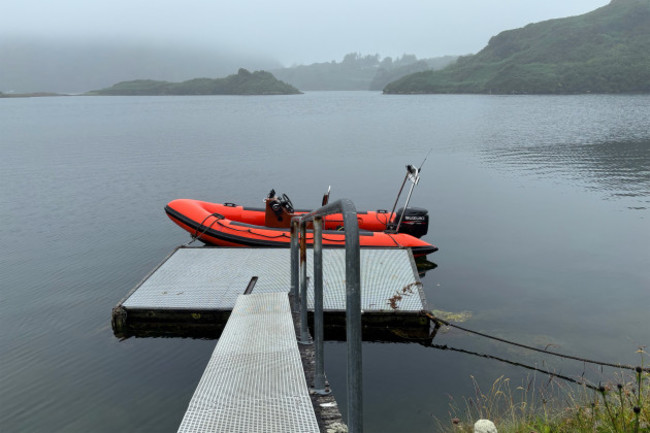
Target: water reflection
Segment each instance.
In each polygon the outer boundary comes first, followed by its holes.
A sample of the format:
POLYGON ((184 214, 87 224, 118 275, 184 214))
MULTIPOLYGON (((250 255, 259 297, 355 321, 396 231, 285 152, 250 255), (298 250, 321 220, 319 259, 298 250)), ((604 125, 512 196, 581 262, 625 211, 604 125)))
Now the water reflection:
POLYGON ((574 144, 523 146, 486 149, 484 153, 484 160, 489 163, 509 170, 531 174, 544 178, 560 177, 602 192, 609 198, 632 197, 640 204, 630 208, 645 209, 649 206, 650 188, 650 139, 645 140, 617 141, 608 141, 591 144, 578 143, 574 144))
POLYGON ((421 278, 424 277, 427 272, 435 269, 439 266, 436 263, 432 262, 427 259, 428 256, 421 257, 415 258, 416 265, 419 277, 421 278))

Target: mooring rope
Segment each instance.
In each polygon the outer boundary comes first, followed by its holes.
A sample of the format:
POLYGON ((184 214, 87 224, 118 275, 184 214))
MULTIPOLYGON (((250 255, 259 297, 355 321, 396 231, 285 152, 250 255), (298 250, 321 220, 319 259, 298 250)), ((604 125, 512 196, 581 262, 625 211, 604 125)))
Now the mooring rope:
POLYGON ((219 221, 221 219, 225 218, 224 216, 218 213, 214 213, 207 215, 197 227, 194 234, 191 236, 191 240, 184 245, 186 246, 190 245, 200 237, 198 236, 205 234, 213 226, 215 222, 219 221), (215 217, 215 220, 208 226, 204 227, 204 228, 199 234, 199 227, 203 226, 206 220, 211 217, 215 217))
POLYGON ((573 383, 580 385, 583 385, 588 388, 594 390, 598 390, 599 387, 590 384, 584 380, 578 380, 571 377, 530 365, 487 354, 480 353, 458 348, 452 347, 445 345, 439 345, 430 343, 424 346, 442 350, 447 350, 495 360, 515 366, 535 371, 573 383))
POLYGON ((650 372, 650 367, 638 367, 622 364, 618 364, 607 362, 597 361, 585 358, 542 349, 516 342, 493 336, 480 332, 476 331, 460 326, 439 318, 427 311, 423 313, 433 322, 458 329, 469 333, 518 347, 542 353, 559 357, 597 365, 630 370, 650 372))

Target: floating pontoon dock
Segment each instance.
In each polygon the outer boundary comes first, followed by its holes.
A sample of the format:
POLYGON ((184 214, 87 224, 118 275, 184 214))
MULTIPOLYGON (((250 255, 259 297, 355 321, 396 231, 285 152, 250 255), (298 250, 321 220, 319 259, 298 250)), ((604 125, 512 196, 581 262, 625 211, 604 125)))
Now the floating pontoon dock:
MULTIPOLYGON (((288 249, 266 248, 179 247, 148 275, 113 309, 112 318, 114 332, 119 337, 158 335, 187 336, 217 338, 225 325, 240 294, 288 293, 290 286, 290 255, 288 249)), ((406 336, 410 338, 427 338, 429 330, 428 320, 420 313, 427 308, 419 279, 416 264, 409 249, 360 249, 361 305, 365 340, 399 340, 406 336)), ((345 250, 340 248, 325 248, 323 252, 323 273, 326 338, 340 339, 345 325, 345 250)), ((313 311, 313 267, 307 266, 308 308, 313 311)), ((312 263, 312 250, 307 250, 307 262, 312 263)))

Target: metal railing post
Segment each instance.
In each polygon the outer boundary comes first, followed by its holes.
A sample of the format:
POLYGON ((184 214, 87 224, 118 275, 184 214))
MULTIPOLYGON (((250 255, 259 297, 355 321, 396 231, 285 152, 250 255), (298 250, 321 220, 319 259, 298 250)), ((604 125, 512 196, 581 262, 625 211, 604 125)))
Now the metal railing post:
POLYGON ((307 288, 307 263, 306 240, 306 223, 301 221, 300 224, 300 267, 300 314, 301 324, 300 331, 301 329, 300 342, 302 344, 312 344, 312 339, 309 332, 308 324, 307 297, 308 299, 307 288))
POLYGON ((324 366, 324 342, 323 303, 323 282, 322 259, 323 255, 322 240, 323 217, 315 217, 313 222, 314 228, 313 249, 314 271, 313 269, 314 287, 314 317, 315 363, 314 392, 321 394, 329 394, 329 390, 326 389, 324 366))
POLYGON ((342 211, 346 233, 346 333, 348 349, 347 372, 348 418, 348 428, 350 433, 362 433, 363 427, 362 359, 361 308, 360 271, 360 249, 357 213, 351 201, 342 199, 342 211))
POLYGON ((297 312, 297 305, 299 298, 299 283, 298 270, 299 264, 298 229, 298 221, 294 219, 291 223, 291 255, 290 259, 291 269, 291 284, 290 289, 293 299, 293 310, 297 312))

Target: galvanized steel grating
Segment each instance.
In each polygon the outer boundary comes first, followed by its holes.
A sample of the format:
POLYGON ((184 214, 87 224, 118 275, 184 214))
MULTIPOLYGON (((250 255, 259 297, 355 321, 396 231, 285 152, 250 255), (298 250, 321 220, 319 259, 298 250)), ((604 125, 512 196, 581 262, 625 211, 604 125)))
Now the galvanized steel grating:
MULTIPOLYGON (((404 295, 397 306, 399 310, 415 312, 424 309, 423 303, 419 290, 404 294, 403 289, 418 283, 417 271, 408 251, 395 249, 362 249, 360 254, 361 306, 362 311, 393 311, 388 300, 396 294, 400 293, 404 295)), ((345 250, 325 249, 323 253, 323 277, 324 281, 323 300, 325 310, 345 310, 346 296, 345 250)), ((308 307, 313 310, 313 286, 308 293, 308 307)), ((310 264, 314 265, 310 256, 308 262, 308 274, 311 278, 312 270, 310 264)))
MULTIPOLYGON (((243 293, 253 276, 259 277, 252 293, 287 293, 290 286, 290 255, 288 249, 216 248, 179 248, 121 304, 126 308, 162 309, 223 310, 232 309, 238 296, 243 293)), ((364 311, 389 312, 394 311, 388 300, 405 287, 420 283, 410 251, 398 249, 364 249, 360 252, 361 270, 361 306, 364 311)), ((341 249, 323 249, 324 311, 345 311, 345 251, 341 249)), ((398 311, 417 312, 425 308, 419 289, 402 297, 397 307, 398 311)), ((307 275, 309 279, 308 307, 313 310, 313 259, 312 250, 308 250, 307 265, 307 275)))
POLYGON ((303 432, 307 433, 319 431, 317 426, 307 426, 303 418, 314 416, 309 397, 302 398, 287 398, 268 401, 262 408, 257 402, 252 400, 234 403, 219 404, 209 409, 202 409, 198 408, 193 410, 192 418, 183 424, 178 432, 189 433, 223 432, 244 433, 265 432, 288 433, 303 432), (229 417, 215 416, 220 413, 228 413, 229 417))
POLYGON ((238 297, 235 307, 200 381, 179 428, 178 433, 209 432, 319 432, 318 426, 305 380, 288 300, 286 293, 242 295, 238 297))

